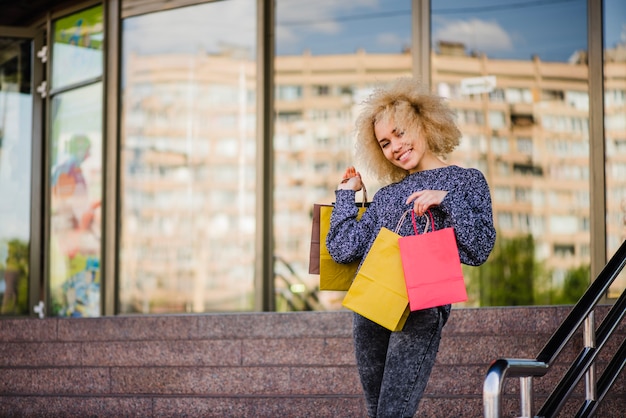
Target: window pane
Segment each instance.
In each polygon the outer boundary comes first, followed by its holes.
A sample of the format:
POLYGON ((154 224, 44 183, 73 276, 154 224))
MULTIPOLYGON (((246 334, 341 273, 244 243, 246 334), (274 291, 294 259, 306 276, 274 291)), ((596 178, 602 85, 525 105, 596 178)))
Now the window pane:
POLYGON ((103 9, 101 5, 92 8, 55 21, 53 25, 52 60, 52 88, 56 89, 102 76, 103 66, 103 9))
POLYGON ((101 220, 102 182, 102 111, 102 83, 95 84, 54 96, 51 102, 51 177, 50 192, 51 198, 49 287, 51 308, 53 316, 80 316, 91 317, 100 315, 101 220))
POLYGON ((0 197, 0 264, 0 315, 25 315, 29 313, 28 302, 29 276, 28 272, 29 258, 30 226, 31 200, 30 201, 31 185, 32 104, 31 67, 32 45, 30 40, 0 38, 0 55, 2 59, 0 65, 0 197))
MULTIPOLYGON (((626 85, 624 81, 626 77, 626 3, 620 0, 604 0, 604 51, 605 127, 607 210, 607 252, 610 258, 626 239, 626 85)), ((626 288, 626 269, 618 277, 609 291, 609 298, 617 298, 626 288)))
MULTIPOLYGON (((340 309, 343 293, 316 290, 320 277, 308 273, 312 212, 313 203, 331 203, 334 198, 334 191, 346 167, 353 164, 353 132, 359 104, 376 85, 400 76, 412 76, 411 41, 411 1, 357 2, 277 0, 276 7, 275 115, 274 150, 275 165, 274 228, 276 263, 277 310, 340 309)), ((364 172, 363 178, 372 197, 379 185, 364 172)))
POLYGON ((252 0, 227 0, 132 17, 123 20, 123 74, 121 148, 121 231, 119 275, 120 279, 120 308, 122 313, 162 313, 252 310, 253 306, 254 252, 256 193, 255 189, 256 51, 256 2, 252 0))
POLYGON ((470 295, 469 306, 554 304, 575 302, 589 284, 589 182, 588 93, 586 56, 587 40, 586 1, 517 3, 501 0, 483 6, 467 4, 452 0, 432 0, 432 85, 448 97, 458 116, 459 125, 464 135, 461 146, 451 157, 452 162, 463 166, 479 168, 485 175, 492 189, 494 215, 498 236, 495 249, 486 264, 478 268, 466 267, 465 271, 470 295), (475 137, 486 137, 487 149, 481 149, 475 137))

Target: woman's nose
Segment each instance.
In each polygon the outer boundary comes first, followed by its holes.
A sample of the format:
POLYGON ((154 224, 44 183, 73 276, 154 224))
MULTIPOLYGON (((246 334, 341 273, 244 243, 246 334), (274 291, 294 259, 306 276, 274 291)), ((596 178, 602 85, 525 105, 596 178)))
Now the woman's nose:
POLYGON ((397 138, 395 138, 391 140, 392 149, 394 152, 397 151, 401 150, 402 146, 402 142, 397 138))

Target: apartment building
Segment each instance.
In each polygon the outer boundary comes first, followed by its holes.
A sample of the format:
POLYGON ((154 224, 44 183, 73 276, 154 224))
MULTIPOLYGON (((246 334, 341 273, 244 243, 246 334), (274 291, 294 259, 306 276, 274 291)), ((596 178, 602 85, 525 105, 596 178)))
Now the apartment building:
MULTIPOLYGON (((227 50, 218 55, 130 57, 124 104, 130 110, 123 144, 125 164, 131 168, 136 160, 143 169, 125 176, 129 199, 124 220, 132 226, 122 238, 123 260, 121 274, 136 304, 146 295, 145 276, 153 277, 170 308, 192 311, 210 303, 201 296, 221 301, 217 309, 237 309, 243 287, 252 292, 251 274, 254 260, 242 256, 241 247, 252 243, 254 231, 251 207, 255 204, 254 173, 250 168, 254 163, 254 65, 242 59, 242 51, 227 50), (193 92, 175 87, 169 95, 167 87, 189 81, 194 87, 193 92), (123 277, 143 277, 144 286, 125 281, 123 277), (248 201, 237 200, 234 190, 245 189, 248 201), (195 222, 188 214, 190 206, 204 218, 195 222), (193 59, 194 74, 183 71, 193 59), (189 291, 197 296, 189 307, 189 291), (216 246, 215 234, 225 237, 216 246), (178 111, 191 116, 186 119, 178 117, 178 111), (162 204, 168 200, 181 204, 162 204)), ((535 244, 535 257, 546 273, 541 288, 559 288, 569 270, 589 264, 590 193, 588 68, 583 56, 574 53, 570 62, 542 62, 537 56, 527 60, 497 60, 466 53, 464 45, 441 45, 432 55, 432 88, 450 101, 463 135, 460 147, 448 158, 450 163, 482 170, 492 189, 494 217, 500 240, 532 234, 535 244)), ((317 276, 308 274, 311 210, 314 203, 333 202, 333 191, 346 166, 353 163, 354 122, 360 103, 376 86, 397 77, 411 75, 411 54, 370 54, 360 49, 355 54, 278 56, 275 62, 274 211, 277 269, 285 262, 305 293, 317 286, 317 276)), ((624 105, 626 61, 616 61, 607 66, 607 240, 620 244, 626 235, 623 214, 625 204, 626 176, 619 175, 626 165, 624 119, 624 105)), ((339 295, 319 295, 326 307, 336 307, 339 295)), ((364 172, 370 199, 379 185, 364 172)), ((296 283, 275 281, 280 292, 296 283)), ((615 287, 623 289, 623 279, 615 287)))
MULTIPOLYGON (((460 147, 448 158, 450 163, 480 169, 490 181, 499 240, 490 265, 525 270, 523 262, 509 262, 506 247, 531 236, 525 258, 538 268, 522 272, 535 292, 559 291, 575 272, 586 287, 625 238, 626 66, 619 5, 607 0, 604 11, 595 0, 568 5, 535 3, 447 9, 440 2, 398 1, 380 4, 312 5, 306 2, 202 1, 69 1, 28 3, 19 8, 3 6, 0 22, 2 142, 0 146, 0 192, 13 198, 0 201, 0 288, 4 315, 96 316, 104 314, 321 309, 337 308, 341 295, 316 291, 317 276, 307 274, 312 203, 333 201, 333 191, 346 166, 353 164, 354 123, 361 102, 375 87, 401 75, 421 77, 432 90, 448 99, 463 133, 460 147), (491 30, 508 36, 518 30, 517 12, 534 22, 527 41, 508 44, 509 56, 480 52, 480 37, 491 30), (558 57, 542 47, 548 40, 558 47, 558 57), (554 13, 570 16, 553 27, 554 13), (611 45, 594 42, 602 33, 611 45), (541 40, 529 37, 541 30, 541 40)), ((478 299, 472 276, 484 271, 469 269, 468 280, 473 291, 469 306, 486 306, 492 302, 478 299)), ((610 300, 626 287, 626 279, 620 276, 608 296, 610 300)), ((381 185, 364 172, 370 199, 381 185)), ((559 303, 557 299, 543 298, 531 303, 559 303)))

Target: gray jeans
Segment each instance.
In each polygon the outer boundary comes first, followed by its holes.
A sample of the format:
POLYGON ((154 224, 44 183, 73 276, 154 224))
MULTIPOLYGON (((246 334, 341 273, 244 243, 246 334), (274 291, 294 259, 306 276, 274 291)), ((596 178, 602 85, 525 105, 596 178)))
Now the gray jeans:
POLYGON ((414 416, 428 381, 438 350, 442 329, 449 316, 451 305, 411 312, 402 331, 392 332, 357 314, 354 315, 353 330, 356 357, 358 369, 366 400, 368 416, 372 418, 410 418, 414 416))

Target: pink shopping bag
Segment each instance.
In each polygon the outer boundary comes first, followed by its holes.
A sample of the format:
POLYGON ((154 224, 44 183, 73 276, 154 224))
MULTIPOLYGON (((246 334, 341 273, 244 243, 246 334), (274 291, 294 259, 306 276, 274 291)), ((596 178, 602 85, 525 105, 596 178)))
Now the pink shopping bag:
POLYGON ((416 235, 402 237, 398 239, 410 309, 412 311, 465 301, 467 300, 467 293, 461 266, 454 229, 450 227, 438 230, 435 229, 434 220, 431 212, 427 211, 429 217, 423 234, 418 234, 414 211, 411 211, 413 224, 416 235), (432 232, 427 232, 429 222, 432 232))

